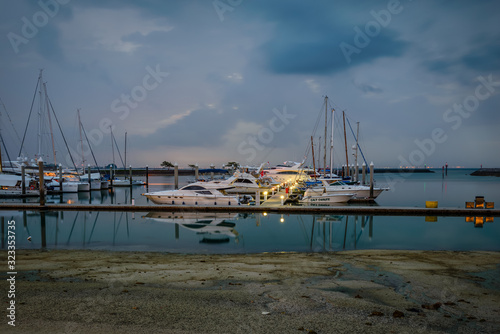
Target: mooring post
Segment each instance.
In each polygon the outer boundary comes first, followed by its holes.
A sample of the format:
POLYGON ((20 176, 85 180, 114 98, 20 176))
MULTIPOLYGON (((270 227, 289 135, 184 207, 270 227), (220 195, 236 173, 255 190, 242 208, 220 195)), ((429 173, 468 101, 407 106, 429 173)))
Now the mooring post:
POLYGON ((43 162, 42 158, 39 158, 38 162, 39 172, 39 184, 40 202, 40 206, 45 206, 45 192, 44 177, 43 166, 43 162))
POLYGON ((59 172, 59 178, 60 192, 63 192, 63 186, 62 169, 62 164, 59 164, 59 168, 58 166, 59 172))
POLYGON ((255 204, 256 206, 260 206, 260 190, 257 190, 255 196, 255 204))
POLYGON ((178 189, 178 164, 176 163, 174 163, 174 188, 177 189, 178 189))
POLYGON ((373 184, 374 180, 373 182, 374 165, 372 161, 370 164, 370 198, 373 198, 373 186, 374 186, 373 184))
POLYGON ((113 185, 113 177, 114 179, 113 172, 113 167, 114 166, 110 165, 110 169, 109 173, 110 177, 110 186, 112 189, 113 185))
POLYGON ((22 189, 22 193, 23 195, 26 194, 26 190, 25 173, 25 165, 23 165, 25 164, 21 165, 21 173, 22 179, 21 183, 22 189))
POLYGON ((356 168, 355 171, 355 181, 358 182, 359 182, 359 166, 357 163, 355 167, 356 168))
POLYGON ((149 169, 147 164, 146 166, 146 185, 150 184, 149 183, 149 169))
POLYGON ((199 177, 199 167, 197 163, 195 165, 195 181, 198 181, 199 177))
POLYGON ((362 167, 362 185, 365 185, 366 183, 366 164, 367 163, 363 162, 362 167))
POLYGON ((92 189, 91 182, 91 168, 89 163, 88 165, 88 175, 89 189, 89 193, 92 189))
POLYGON ((129 165, 129 177, 130 185, 131 187, 133 182, 132 177, 132 167, 133 166, 129 165))

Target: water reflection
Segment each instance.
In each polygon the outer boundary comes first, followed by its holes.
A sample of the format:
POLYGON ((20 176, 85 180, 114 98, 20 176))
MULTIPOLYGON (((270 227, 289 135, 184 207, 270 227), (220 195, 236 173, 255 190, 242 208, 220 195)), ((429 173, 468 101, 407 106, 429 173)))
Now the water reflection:
POLYGON ((141 213, 119 212, 31 212, 1 211, 0 215, 1 221, 1 248, 7 249, 8 221, 14 220, 16 228, 16 249, 93 249, 139 251, 154 251, 186 253, 244 253, 289 251, 304 252, 315 252, 363 249, 391 249, 500 250, 497 240, 500 235, 498 224, 486 223, 491 220, 475 218, 473 226, 470 219, 462 217, 439 217, 437 221, 428 222, 424 217, 308 215, 220 213, 160 212, 141 213), (475 228, 481 221, 485 222, 483 228, 475 228))
POLYGON ((151 212, 143 217, 160 223, 175 224, 176 228, 176 239, 179 239, 179 235, 178 226, 179 226, 204 237, 199 242, 206 243, 228 243, 232 239, 238 240, 239 235, 235 228, 236 224, 229 220, 238 218, 238 214, 232 213, 213 213, 183 212, 177 213, 171 212, 151 212))

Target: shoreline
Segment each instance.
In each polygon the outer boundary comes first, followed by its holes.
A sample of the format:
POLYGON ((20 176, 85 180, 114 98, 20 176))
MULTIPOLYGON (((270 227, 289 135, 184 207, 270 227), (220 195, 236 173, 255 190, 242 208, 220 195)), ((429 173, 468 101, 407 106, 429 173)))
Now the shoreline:
MULTIPOLYGON (((322 253, 274 253, 205 255, 146 252, 125 252, 82 250, 16 250, 16 327, 7 326, 7 318, 0 326, 3 333, 103 332, 116 333, 148 332, 189 333, 295 333, 370 332, 375 333, 400 332, 498 332, 500 328, 500 252, 478 252, 365 250, 322 253)), ((3 284, 2 300, 7 303, 7 284, 3 284)), ((7 259, 7 252, 2 250, 2 256, 7 259)))

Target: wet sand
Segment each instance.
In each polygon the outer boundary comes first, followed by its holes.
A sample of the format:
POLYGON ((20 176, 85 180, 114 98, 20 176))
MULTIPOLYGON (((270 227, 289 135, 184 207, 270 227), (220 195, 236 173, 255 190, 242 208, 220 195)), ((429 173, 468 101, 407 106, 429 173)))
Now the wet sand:
MULTIPOLYGON (((16 327, 7 325, 8 289, 6 270, 2 272, 2 300, 4 307, 0 332, 5 333, 268 333, 445 333, 500 333, 500 252, 368 251, 350 251, 334 253, 280 253, 237 255, 188 255, 163 253, 54 250, 50 251, 18 250, 16 254, 16 327)), ((2 257, 6 259, 8 255, 3 250, 2 257)))

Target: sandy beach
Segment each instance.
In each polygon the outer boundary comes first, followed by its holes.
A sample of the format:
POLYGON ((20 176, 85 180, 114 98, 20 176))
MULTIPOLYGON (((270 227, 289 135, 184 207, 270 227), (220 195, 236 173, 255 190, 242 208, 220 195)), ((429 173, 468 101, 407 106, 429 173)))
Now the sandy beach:
MULTIPOLYGON (((2 298, 4 314, 0 329, 2 333, 260 333, 485 333, 499 333, 500 327, 500 252, 364 251, 351 251, 332 253, 276 253, 237 255, 193 255, 135 252, 117 252, 82 250, 18 250, 16 254, 15 298, 8 298, 9 284, 7 270, 2 271, 2 298), (8 308, 10 300, 15 300, 15 327, 8 324, 8 308)), ((6 259, 7 255, 4 250, 1 255, 6 259)))

